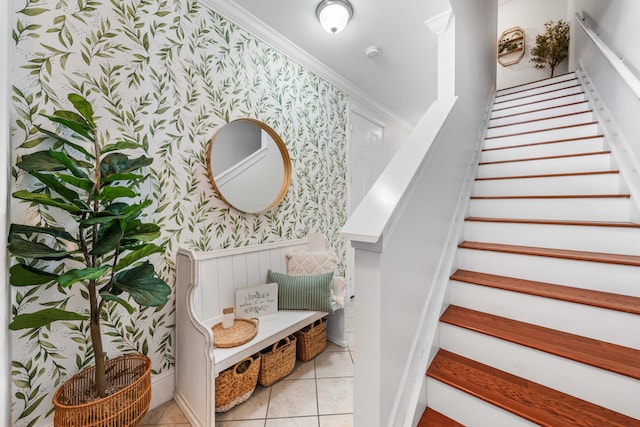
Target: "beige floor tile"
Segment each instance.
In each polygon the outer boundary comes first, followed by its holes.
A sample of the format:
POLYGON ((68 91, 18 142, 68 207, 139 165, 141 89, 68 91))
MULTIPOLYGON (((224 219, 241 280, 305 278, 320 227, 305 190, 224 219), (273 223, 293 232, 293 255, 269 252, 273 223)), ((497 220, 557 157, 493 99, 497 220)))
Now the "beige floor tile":
POLYGON ((155 425, 161 420, 162 416, 165 411, 174 401, 169 401, 157 407, 152 410, 148 411, 144 418, 142 420, 140 425, 143 426, 155 425))
POLYGON ((320 415, 344 414, 353 413, 353 378, 320 378, 316 380, 317 385, 318 403, 318 410, 320 415))
POLYGON ((343 377, 353 377, 353 363, 349 352, 324 352, 315 357, 315 364, 316 378, 343 377))
POLYGON ((348 347, 350 350, 354 350, 355 348, 355 333, 353 332, 347 332, 346 334, 348 347))
POLYGON ((342 414, 338 415, 321 415, 319 418, 319 427, 353 427, 354 423, 353 414, 342 414))
POLYGON ((233 421, 229 421, 219 422, 216 418, 216 427, 264 427, 265 423, 265 420, 253 420, 233 421))
POLYGON ((341 351, 348 351, 348 347, 342 347, 336 344, 331 342, 327 342, 326 349, 325 347, 324 352, 341 351))
POLYGON ((241 404, 226 412, 216 414, 216 421, 225 421, 246 420, 265 419, 267 411, 271 389, 270 387, 264 388, 266 387, 257 386, 250 398, 241 404))
POLYGON ((162 425, 167 424, 184 424, 189 422, 182 412, 173 399, 171 402, 163 413, 162 416, 158 422, 158 424, 162 425))
POLYGON ((293 371, 288 376, 284 378, 284 380, 299 379, 311 379, 315 378, 315 364, 314 360, 307 362, 302 362, 297 360, 293 371))
POLYGON ((301 417, 314 415, 318 415, 317 407, 315 379, 304 379, 302 380, 284 380, 274 384, 271 388, 271 396, 267 413, 267 418, 294 417, 301 417))
POLYGON ((318 427, 318 417, 307 417, 287 418, 267 419, 266 422, 265 427, 318 427))

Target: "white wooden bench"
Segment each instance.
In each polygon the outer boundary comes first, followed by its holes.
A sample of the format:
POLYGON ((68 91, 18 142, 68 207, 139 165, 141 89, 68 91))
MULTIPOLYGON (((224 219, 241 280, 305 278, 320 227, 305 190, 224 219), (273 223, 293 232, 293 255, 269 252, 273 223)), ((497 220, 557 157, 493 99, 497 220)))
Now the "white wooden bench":
MULTIPOLYGON (((216 348, 211 327, 222 320, 222 308, 235 306, 235 289, 266 283, 267 271, 287 273, 287 256, 296 251, 307 250, 315 251, 326 249, 326 240, 321 235, 310 235, 305 238, 274 243, 208 252, 197 252, 186 249, 179 249, 177 257, 176 303, 176 386, 173 398, 194 427, 215 427, 215 379, 220 373, 238 362, 323 317, 328 316, 327 327, 328 340, 344 347, 346 343, 344 319, 344 309, 334 305, 332 313, 302 310, 281 310, 274 314, 260 317, 258 332, 255 338, 243 345, 231 348, 216 348)), ((336 277, 333 283, 333 292, 344 297, 345 289, 344 279, 336 277)))

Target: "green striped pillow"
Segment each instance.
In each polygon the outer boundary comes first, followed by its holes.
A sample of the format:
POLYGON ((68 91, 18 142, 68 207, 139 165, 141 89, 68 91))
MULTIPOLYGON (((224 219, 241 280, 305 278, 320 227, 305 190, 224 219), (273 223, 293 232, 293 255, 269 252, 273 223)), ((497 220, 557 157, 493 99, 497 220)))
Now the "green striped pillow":
POLYGON ((285 309, 314 310, 329 312, 331 307, 330 302, 330 291, 334 273, 332 272, 317 275, 293 276, 275 272, 269 270, 267 276, 267 283, 277 282, 278 286, 278 309, 285 309))

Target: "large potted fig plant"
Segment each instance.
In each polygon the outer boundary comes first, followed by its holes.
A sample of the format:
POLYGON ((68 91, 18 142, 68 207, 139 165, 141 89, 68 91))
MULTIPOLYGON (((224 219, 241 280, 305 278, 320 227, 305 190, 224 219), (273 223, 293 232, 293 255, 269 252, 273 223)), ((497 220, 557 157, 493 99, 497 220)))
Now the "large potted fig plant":
POLYGON ((79 289, 88 305, 76 311, 51 306, 37 311, 15 314, 9 327, 13 330, 39 328, 59 320, 88 322, 94 358, 94 366, 78 374, 63 384, 54 394, 54 425, 61 426, 136 425, 150 406, 150 359, 141 355, 122 355, 108 361, 102 344, 101 319, 108 304, 120 304, 131 314, 134 310, 131 300, 142 306, 163 306, 167 301, 171 289, 156 273, 154 267, 148 260, 149 255, 163 252, 164 248, 151 242, 161 235, 157 224, 142 221, 143 210, 152 203, 139 194, 139 183, 146 178, 141 170, 153 160, 143 155, 136 157, 134 153, 144 147, 130 140, 104 144, 99 139, 91 103, 76 93, 67 97, 76 111, 59 110, 46 117, 57 126, 55 130, 36 127, 50 143, 50 148, 21 156, 15 165, 40 183, 31 190, 18 190, 12 197, 62 211, 64 228, 47 225, 29 225, 11 224, 8 240, 8 249, 16 261, 10 269, 10 284, 16 286, 54 286, 61 290, 72 286, 79 289))

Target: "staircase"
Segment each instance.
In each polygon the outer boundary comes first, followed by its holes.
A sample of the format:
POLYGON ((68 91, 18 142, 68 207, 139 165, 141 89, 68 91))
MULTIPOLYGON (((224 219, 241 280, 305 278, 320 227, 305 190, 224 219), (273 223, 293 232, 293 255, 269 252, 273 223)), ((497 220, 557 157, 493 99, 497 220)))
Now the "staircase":
POLYGON ((458 246, 457 269, 450 278, 449 305, 440 318, 439 333, 440 348, 427 371, 427 408, 418 426, 446 426, 511 427, 536 425, 551 426, 640 426, 640 224, 630 222, 636 211, 620 174, 574 74, 568 74, 498 92, 464 229, 464 241, 458 246))

